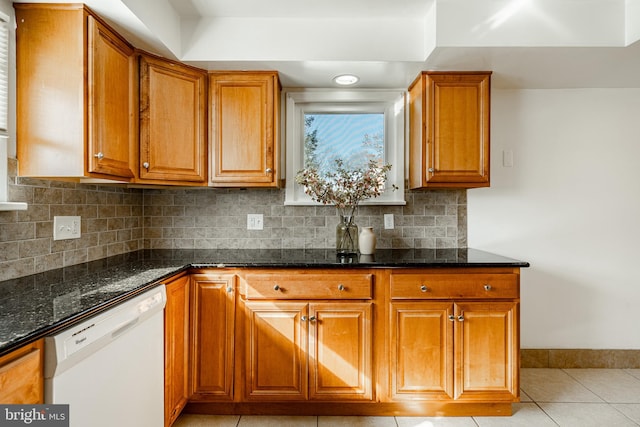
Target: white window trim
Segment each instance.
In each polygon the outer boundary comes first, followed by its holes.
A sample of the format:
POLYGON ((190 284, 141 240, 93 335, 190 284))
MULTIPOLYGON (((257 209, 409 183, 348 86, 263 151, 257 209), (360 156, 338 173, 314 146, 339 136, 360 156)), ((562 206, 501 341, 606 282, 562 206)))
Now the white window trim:
MULTIPOLYGON (((19 202, 8 202, 8 153, 9 129, 2 129, 0 132, 0 211, 4 211, 27 210, 27 203, 19 202)), ((0 11, 0 19, 4 25, 8 26, 7 52, 7 69, 5 73, 7 81, 7 92, 11 92, 13 83, 11 77, 11 67, 15 65, 15 60, 12 60, 12 49, 14 49, 12 41, 13 32, 10 27, 12 21, 8 15, 0 11)), ((8 116, 11 108, 11 99, 8 93, 6 93, 7 99, 7 114, 8 116)), ((10 127, 10 122, 7 116, 7 126, 10 127)))
POLYGON ((295 181, 296 173, 303 168, 304 150, 304 111, 313 112, 334 110, 361 112, 379 111, 385 113, 385 162, 393 165, 388 174, 385 192, 381 196, 361 202, 362 205, 405 205, 404 194, 404 168, 405 154, 404 147, 406 90, 345 90, 323 89, 286 89, 283 94, 286 111, 285 135, 286 141, 286 180, 285 205, 304 206, 322 205, 312 200, 295 181), (393 190, 394 184, 397 189, 393 190))

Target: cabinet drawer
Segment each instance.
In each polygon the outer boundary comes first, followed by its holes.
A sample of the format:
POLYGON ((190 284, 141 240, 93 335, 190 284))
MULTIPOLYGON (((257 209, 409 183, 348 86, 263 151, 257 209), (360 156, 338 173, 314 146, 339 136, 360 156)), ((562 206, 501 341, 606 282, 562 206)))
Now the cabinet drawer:
POLYGON ((480 298, 495 299, 499 298, 510 299, 519 298, 519 283, 517 274, 391 274, 391 299, 458 299, 471 298, 476 299, 480 298))
POLYGON ((296 273, 290 274, 282 273, 249 274, 245 276, 246 288, 246 299, 372 299, 373 274, 308 273, 296 273))

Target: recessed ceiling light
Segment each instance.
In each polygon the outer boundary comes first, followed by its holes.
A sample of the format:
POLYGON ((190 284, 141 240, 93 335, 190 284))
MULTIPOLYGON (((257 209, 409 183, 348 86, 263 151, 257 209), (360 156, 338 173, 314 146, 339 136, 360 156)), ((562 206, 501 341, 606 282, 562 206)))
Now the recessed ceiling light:
POLYGON ((359 77, 355 75, 349 74, 342 74, 344 75, 339 75, 333 78, 333 80, 336 84, 345 86, 349 85, 353 85, 359 81, 359 77))

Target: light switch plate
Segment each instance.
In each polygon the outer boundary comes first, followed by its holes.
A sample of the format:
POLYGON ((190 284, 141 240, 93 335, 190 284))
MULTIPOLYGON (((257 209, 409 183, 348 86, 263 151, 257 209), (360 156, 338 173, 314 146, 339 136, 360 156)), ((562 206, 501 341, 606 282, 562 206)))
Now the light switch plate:
POLYGON ((394 215, 392 214, 384 214, 384 228, 387 229, 394 229, 394 215))
POLYGON ((504 150, 503 153, 503 167, 513 167, 513 151, 509 150, 504 150))
POLYGON ((247 230, 263 230, 263 215, 261 214, 248 214, 247 217, 247 230))
POLYGON ((54 240, 76 239, 81 237, 81 216, 54 216, 53 237, 54 240))

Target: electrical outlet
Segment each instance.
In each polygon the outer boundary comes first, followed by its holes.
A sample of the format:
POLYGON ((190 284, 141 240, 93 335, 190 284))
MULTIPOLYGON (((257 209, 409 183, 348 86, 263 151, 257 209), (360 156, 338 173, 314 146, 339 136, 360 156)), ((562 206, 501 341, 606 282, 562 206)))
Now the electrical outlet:
POLYGON ((248 214, 247 217, 247 230, 263 230, 263 215, 261 214, 248 214))
POLYGON ((384 228, 387 229, 394 229, 394 215, 392 214, 384 214, 384 228))
POLYGON ((53 237, 54 240, 76 239, 81 237, 81 216, 54 216, 53 237))

